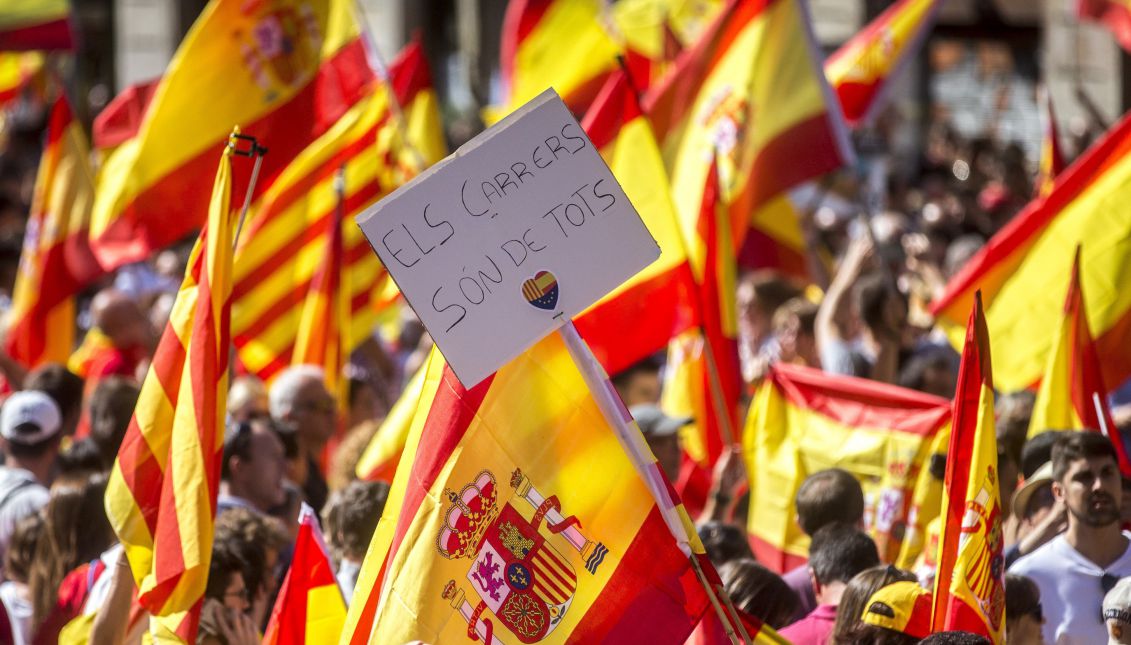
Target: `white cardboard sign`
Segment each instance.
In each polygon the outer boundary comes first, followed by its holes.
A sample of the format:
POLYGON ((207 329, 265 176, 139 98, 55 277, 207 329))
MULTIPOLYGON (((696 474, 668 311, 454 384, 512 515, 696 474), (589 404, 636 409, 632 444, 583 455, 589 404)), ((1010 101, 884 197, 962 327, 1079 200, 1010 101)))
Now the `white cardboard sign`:
MULTIPOLYGON (((473 386, 659 257, 661 251, 602 158, 555 91, 549 89, 359 216, 359 226, 464 386, 473 386)), ((634 321, 625 321, 628 334, 634 321)))

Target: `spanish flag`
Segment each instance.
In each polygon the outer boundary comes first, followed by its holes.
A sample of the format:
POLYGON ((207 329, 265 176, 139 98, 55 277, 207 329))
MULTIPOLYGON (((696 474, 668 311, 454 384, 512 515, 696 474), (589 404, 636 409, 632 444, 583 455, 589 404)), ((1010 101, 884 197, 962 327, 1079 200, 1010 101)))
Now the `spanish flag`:
POLYGON ((853 127, 868 125, 879 109, 884 106, 887 93, 895 78, 916 54, 933 24, 942 0, 898 0, 843 45, 827 59, 824 66, 826 76, 836 93, 848 124, 853 127))
MULTIPOLYGON (((256 2, 217 0, 209 3, 180 46, 155 93, 137 135, 108 157, 100 174, 91 230, 99 259, 109 268, 135 261, 201 227, 208 200, 206 176, 233 123, 240 125, 245 133, 257 137, 271 152, 264 158, 254 197, 262 196, 297 154, 332 128, 354 104, 366 96, 375 76, 368 64, 352 0, 267 0, 256 2)), ((236 185, 246 185, 246 175, 239 174, 236 185)), ((233 198, 242 203, 242 193, 233 198)))
POLYGON ((941 326, 949 332, 953 343, 960 345, 962 313, 973 306, 974 292, 981 289, 986 307, 987 324, 997 343, 995 381, 1005 393, 1033 386, 1042 376, 1055 340, 1048 332, 1056 327, 1063 311, 1062 291, 1047 286, 1061 283, 1070 274, 1074 247, 1081 244, 1080 286, 1088 295, 1086 315, 1094 335, 1105 384, 1122 384, 1131 374, 1131 355, 1126 340, 1131 332, 1131 290, 1118 287, 1131 282, 1131 212, 1125 205, 1131 193, 1131 117, 1125 117, 1061 174, 1049 195, 1030 203, 990 240, 948 284, 943 294, 931 307, 941 326))
MULTIPOLYGON (((419 408, 382 518, 365 559, 341 643, 459 642, 468 638, 489 643, 683 642, 708 607, 707 597, 692 569, 690 557, 702 554, 702 546, 692 531, 689 542, 676 542, 670 521, 685 529, 690 522, 680 508, 659 506, 596 401, 560 336, 554 333, 472 389, 464 388, 435 352, 429 362, 425 385, 428 408, 419 408)), ((632 451, 651 459, 645 442, 633 423, 632 451)), ((646 470, 651 478, 661 477, 653 459, 646 470)))
POLYGON ((1076 7, 1077 17, 1082 20, 1088 20, 1101 23, 1111 31, 1112 35, 1124 50, 1131 51, 1131 7, 1123 0, 1077 0, 1076 7))
POLYGON ((40 52, 0 52, 0 108, 6 107, 10 103, 18 98, 29 81, 43 70, 45 62, 45 56, 40 52))
POLYGON ((702 33, 715 19, 724 6, 723 0, 620 0, 610 8, 612 28, 618 40, 623 40, 626 62, 640 85, 646 87, 663 78, 683 51, 696 42, 702 33))
POLYGON ((346 616, 346 605, 336 581, 322 533, 313 509, 304 504, 299 519, 299 529, 290 566, 280 588, 262 640, 263 645, 293 645, 331 643, 339 639, 346 616))
POLYGON ((0 50, 72 50, 74 46, 70 25, 71 4, 70 0, 0 0, 0 50))
POLYGON ((103 273, 90 250, 87 236, 94 191, 94 182, 89 163, 89 149, 81 124, 76 121, 65 98, 60 95, 52 108, 48 122, 45 146, 41 158, 10 311, 4 348, 12 358, 30 369, 47 362, 66 363, 75 347, 75 311, 74 296, 103 273))
MULTIPOLYGON (((1061 321, 1057 329, 1055 340, 1035 401, 1029 428, 1029 437, 1049 430, 1088 429, 1096 431, 1115 428, 1107 404, 1107 390, 1103 378, 1100 360, 1088 326, 1084 294, 1080 283, 1079 248, 1077 247, 1061 321), (1097 396, 1102 410, 1097 412, 1095 401, 1097 396)), ((1131 464, 1128 460, 1122 442, 1116 438, 1112 442, 1118 456, 1121 470, 1131 478, 1131 464)))
POLYGON ((1039 112, 1042 129, 1042 136, 1037 178, 1034 183, 1035 197, 1045 197, 1052 189, 1053 184, 1066 165, 1060 144, 1058 131, 1050 93, 1047 86, 1042 86, 1039 92, 1039 112))
POLYGON ((805 3, 798 0, 730 0, 718 19, 693 48, 686 50, 666 79, 650 90, 644 104, 661 142, 677 209, 688 239, 695 232, 711 158, 717 158, 723 200, 730 208, 736 248, 754 246, 751 254, 790 272, 806 273, 802 237, 792 209, 783 202, 787 190, 852 161, 846 128, 820 67, 821 56, 811 34, 805 3))
POLYGON ((295 157, 253 207, 237 248, 232 328, 240 360, 246 369, 267 382, 293 361, 303 307, 318 269, 326 263, 326 239, 340 202, 335 184, 339 171, 344 170, 341 236, 344 269, 341 282, 348 309, 348 330, 342 330, 344 357, 373 332, 378 313, 398 295, 393 283, 352 218, 409 179, 443 153, 439 114, 422 49, 414 43, 389 68, 389 83, 379 82, 324 135, 295 157), (394 90, 402 107, 403 124, 392 104, 394 90))
POLYGON ((194 248, 169 321, 158 346, 110 476, 105 499, 107 516, 125 550, 137 585, 139 602, 152 616, 150 625, 158 642, 194 643, 210 563, 228 384, 230 345, 229 323, 234 215, 230 208, 232 148, 227 148, 222 155, 205 226, 194 248))
POLYGON ((575 113, 583 113, 595 97, 609 74, 617 68, 617 57, 622 48, 610 35, 604 24, 606 19, 602 0, 514 0, 508 3, 503 23, 500 50, 500 67, 505 99, 502 115, 521 105, 552 86, 575 113))
POLYGON ((938 397, 864 379, 828 375, 816 369, 780 364, 773 366, 755 394, 747 418, 743 439, 744 459, 750 467, 750 499, 748 530, 758 561, 782 573, 805 563, 809 540, 795 522, 794 499, 800 484, 810 475, 825 468, 842 468, 859 478, 865 494, 865 526, 876 542, 882 560, 908 566, 919 553, 902 547, 901 538, 912 529, 924 535, 926 524, 938 515, 938 506, 916 508, 914 524, 910 519, 915 500, 930 500, 929 495, 915 495, 921 481, 930 477, 928 466, 932 455, 943 451, 951 417, 950 402, 938 397))
POLYGON ((989 337, 979 294, 975 294, 975 304, 970 316, 954 400, 952 430, 948 449, 942 509, 942 519, 933 599, 932 631, 960 630, 983 635, 996 644, 1004 642, 1005 605, 1002 517, 994 416, 989 337))

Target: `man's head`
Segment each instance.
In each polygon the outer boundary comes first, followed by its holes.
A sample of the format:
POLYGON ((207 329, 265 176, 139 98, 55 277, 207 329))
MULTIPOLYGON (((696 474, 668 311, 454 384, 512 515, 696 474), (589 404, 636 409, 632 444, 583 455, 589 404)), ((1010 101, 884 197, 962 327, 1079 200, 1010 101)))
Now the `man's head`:
POLYGON ((285 491, 283 486, 286 464, 283 444, 272 427, 270 421, 265 419, 258 419, 248 422, 232 423, 226 430, 225 435, 221 476, 228 486, 229 493, 247 500, 263 513, 285 502, 285 491))
POLYGON ((641 430, 661 469, 671 482, 675 482, 679 473, 681 457, 681 450, 678 433, 679 429, 693 421, 686 417, 672 417, 665 414, 658 406, 651 404, 644 404, 631 407, 630 411, 641 430))
POLYGON ((780 348, 780 359, 785 362, 797 362, 814 367, 819 366, 819 358, 817 354, 815 336, 815 322, 818 306, 803 297, 795 297, 779 307, 773 316, 773 330, 780 348))
POLYGON ((323 511, 331 544, 340 557, 360 563, 367 551, 388 497, 389 487, 387 483, 378 481, 374 482, 355 480, 339 491, 332 494, 323 511))
POLYGON ((708 557, 717 569, 729 561, 740 559, 754 559, 754 555, 745 533, 742 529, 734 525, 716 521, 709 521, 699 526, 697 531, 708 557))
POLYGON ((62 364, 50 363, 41 366, 29 373, 23 384, 24 389, 41 391, 51 397, 59 408, 62 418, 61 423, 63 435, 70 436, 74 434, 81 416, 82 409, 84 382, 82 378, 66 369, 62 364))
POLYGON ((259 417, 265 417, 270 416, 268 390, 258 377, 248 375, 235 378, 229 389, 227 407, 228 414, 234 421, 246 421, 259 417))
POLYGON ((814 533, 809 550, 809 567, 813 580, 814 590, 820 604, 835 604, 839 599, 840 589, 859 573, 880 564, 878 551, 872 538, 855 526, 841 523, 833 523, 823 527, 814 533), (836 596, 823 599, 822 595, 836 596))
POLYGON ((799 288, 777 272, 769 270, 762 270, 741 276, 736 292, 736 304, 738 311, 738 322, 740 334, 755 346, 759 346, 769 335, 772 330, 775 311, 788 301, 799 296, 801 292, 799 288))
POLYGON ((1118 526, 1122 496, 1122 484, 1115 451, 1109 440, 1101 434, 1092 432, 1064 432, 1053 445, 1052 454, 1053 481, 1052 490, 1055 497, 1064 501, 1068 509, 1070 527, 1075 523, 1093 527, 1118 526))
POLYGON ((1046 463, 1028 478, 1022 486, 1013 494, 1011 504, 1011 512, 1019 522, 1020 538, 1044 519, 1055 505, 1055 499, 1052 492, 1053 470, 1051 463, 1046 463))
POLYGON ((1025 643, 1035 643, 1040 642, 1042 624, 1044 619, 1040 599, 1040 591, 1035 582, 1024 576, 1012 574, 1005 574, 1005 605, 1006 629, 1010 636, 1010 642, 1025 643))
POLYGON ((833 523, 841 523, 857 526, 862 522, 864 509, 863 491, 858 481, 847 471, 837 468, 819 471, 809 476, 799 487, 796 498, 797 520, 802 530, 809 535, 813 535, 823 526, 833 523))
POLYGON ((1024 442, 1021 451, 1020 466, 1022 478, 1027 480, 1044 464, 1051 461, 1052 446, 1062 434, 1062 431, 1046 431, 1038 434, 1024 442))
POLYGON ((97 447, 106 468, 111 467, 125 435, 140 393, 139 387, 132 381, 121 377, 111 376, 100 381, 91 396, 89 404, 90 429, 91 437, 97 447))
POLYGON ((91 301, 90 312, 94 324, 110 341, 113 346, 119 349, 132 349, 149 346, 152 341, 153 333, 146 315, 139 303, 122 291, 112 288, 107 288, 97 293, 91 301))
POLYGON ((58 407, 52 399, 43 392, 32 390, 24 390, 11 395, 0 408, 0 435, 3 439, 5 454, 24 463, 35 462, 52 462, 58 453, 61 434, 61 417, 58 407))
POLYGON ((336 400, 326 388, 324 372, 321 368, 311 365, 299 365, 290 367, 281 372, 271 386, 269 394, 269 405, 271 416, 294 430, 301 444, 311 448, 321 448, 335 432, 337 413, 336 400))
POLYGON ((655 357, 646 357, 618 373, 610 379, 626 407, 647 404, 655 404, 659 401, 661 392, 660 363, 655 357))

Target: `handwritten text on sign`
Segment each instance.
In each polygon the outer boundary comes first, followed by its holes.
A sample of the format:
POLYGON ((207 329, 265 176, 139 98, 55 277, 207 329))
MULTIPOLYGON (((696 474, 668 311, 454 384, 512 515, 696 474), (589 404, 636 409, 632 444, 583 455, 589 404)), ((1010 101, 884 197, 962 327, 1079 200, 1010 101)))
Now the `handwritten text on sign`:
MULTIPOLYGON (((360 227, 463 384, 474 385, 656 259, 660 251, 625 194, 573 116, 553 91, 547 91, 357 218, 360 227)), ((626 332, 638 321, 625 321, 626 332)))

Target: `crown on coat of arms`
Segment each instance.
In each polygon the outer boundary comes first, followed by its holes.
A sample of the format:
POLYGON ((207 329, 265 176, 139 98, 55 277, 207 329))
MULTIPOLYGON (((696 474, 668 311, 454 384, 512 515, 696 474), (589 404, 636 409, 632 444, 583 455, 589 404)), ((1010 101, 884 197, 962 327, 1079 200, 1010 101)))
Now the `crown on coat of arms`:
POLYGON ((473 482, 463 487, 458 494, 449 489, 445 489, 445 495, 452 504, 444 511, 444 524, 438 536, 437 545, 440 552, 445 558, 454 559, 474 557, 486 531, 498 515, 496 481, 494 475, 488 471, 482 471, 473 482))

